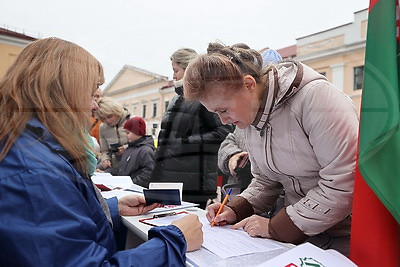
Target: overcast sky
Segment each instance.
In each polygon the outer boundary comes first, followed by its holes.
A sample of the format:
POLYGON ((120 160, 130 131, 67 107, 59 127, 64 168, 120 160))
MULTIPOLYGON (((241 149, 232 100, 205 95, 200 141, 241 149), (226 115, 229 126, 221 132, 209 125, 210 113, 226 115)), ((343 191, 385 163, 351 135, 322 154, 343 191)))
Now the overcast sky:
POLYGON ((0 26, 40 38, 54 36, 74 42, 88 50, 102 63, 105 70, 106 85, 112 80, 125 64, 127 64, 171 78, 172 72, 169 57, 175 50, 184 47, 190 47, 203 54, 209 42, 220 41, 228 45, 240 42, 246 43, 251 47, 258 50, 267 47, 278 49, 295 44, 298 38, 352 22, 354 17, 353 13, 368 7, 368 0, 212 0, 67 0, 14 0, 0 2, 0 26))

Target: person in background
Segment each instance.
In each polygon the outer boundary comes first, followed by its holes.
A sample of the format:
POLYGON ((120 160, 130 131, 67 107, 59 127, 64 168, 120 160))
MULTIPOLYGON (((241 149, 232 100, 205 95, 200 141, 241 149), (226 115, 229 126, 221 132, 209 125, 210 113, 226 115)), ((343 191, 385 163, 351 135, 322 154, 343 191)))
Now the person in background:
MULTIPOLYGON (((239 128, 235 128, 234 132, 228 134, 226 138, 221 144, 218 154, 218 166, 223 173, 229 176, 227 186, 233 187, 236 192, 230 195, 233 196, 240 192, 244 191, 250 183, 253 177, 251 173, 250 160, 241 168, 237 168, 242 159, 248 156, 245 144, 243 130, 239 128)), ((272 49, 268 49, 261 54, 264 68, 270 64, 276 64, 277 62, 282 60, 282 58, 278 52, 272 49)), ((251 48, 244 44, 236 44, 231 46, 245 49, 249 49, 251 48)), ((214 49, 214 44, 211 44, 208 49, 208 53, 211 54, 214 49)))
POLYGON ((76 44, 57 38, 44 38, 31 43, 23 49, 0 82, 0 136, 0 244, 2 251, 0 258, 0 266, 108 266, 112 265, 125 266, 185 266, 185 252, 198 249, 203 241, 201 225, 196 215, 189 215, 167 226, 155 227, 149 231, 149 240, 136 248, 117 252, 113 230, 122 226, 120 215, 134 216, 144 213, 158 206, 158 204, 147 206, 143 197, 131 195, 118 199, 112 198, 105 201, 96 189, 89 177, 90 169, 93 164, 93 152, 90 147, 88 135, 91 110, 98 107, 92 96, 104 80, 102 66, 92 55, 76 44))
POLYGON ((274 64, 282 60, 282 58, 281 56, 276 50, 267 48, 268 49, 261 53, 262 60, 262 64, 263 68, 266 67, 271 64, 274 64))
POLYGON ((156 151, 156 163, 151 178, 151 182, 183 182, 183 200, 200 204, 200 207, 205 208, 208 200, 216 197, 216 183, 218 174, 217 159, 217 155, 220 144, 231 130, 231 127, 222 125, 218 118, 218 116, 208 111, 200 104, 196 102, 190 103, 184 101, 182 84, 185 70, 189 62, 198 55, 193 49, 187 48, 183 48, 174 52, 170 58, 171 60, 176 94, 170 103, 163 117, 161 124, 161 129, 158 138, 158 147, 156 151))
POLYGON ((244 130, 245 144, 250 157, 253 179, 248 188, 225 205, 220 214, 215 216, 221 204, 216 203, 207 207, 207 218, 218 225, 233 224, 233 229, 242 228, 251 236, 268 238, 296 244, 309 242, 324 249, 332 248, 348 256, 358 132, 358 118, 354 103, 322 75, 305 65, 295 60, 286 60, 262 69, 261 57, 245 49, 225 47, 212 54, 199 56, 190 63, 185 73, 184 90, 185 98, 189 101, 197 100, 209 110, 217 113, 223 123, 231 123, 244 130), (285 207, 270 219, 259 215, 272 209, 275 202, 284 188, 285 192, 285 207))
POLYGON ((95 116, 102 121, 100 128, 100 149, 99 162, 98 166, 101 171, 112 167, 114 168, 118 168, 119 163, 125 150, 124 145, 128 144, 123 128, 124 123, 130 118, 129 112, 113 99, 109 97, 103 97, 98 103, 98 108, 95 112, 95 116))
POLYGON ((154 139, 150 135, 146 135, 146 122, 140 117, 134 117, 127 120, 123 126, 128 143, 128 147, 123 154, 119 166, 108 171, 113 175, 126 176, 131 176, 133 183, 144 187, 148 187, 151 173, 154 167, 155 155, 154 139))
MULTIPOLYGON (((98 145, 100 144, 100 140, 99 133, 100 126, 102 122, 97 118, 96 118, 94 114, 95 110, 93 110, 92 113, 90 124, 90 130, 89 134, 95 138, 98 145)), ((103 96, 101 89, 97 89, 95 93, 94 94, 94 98, 97 104, 102 98, 103 96)), ((100 152, 100 148, 99 146, 99 150, 100 152)))

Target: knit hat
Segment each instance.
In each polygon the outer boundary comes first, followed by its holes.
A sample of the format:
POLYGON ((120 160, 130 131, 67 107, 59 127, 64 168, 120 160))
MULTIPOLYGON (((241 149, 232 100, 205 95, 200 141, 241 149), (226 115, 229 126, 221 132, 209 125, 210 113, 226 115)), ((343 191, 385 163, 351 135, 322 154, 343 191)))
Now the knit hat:
POLYGON ((144 136, 146 132, 146 124, 144 120, 140 117, 134 117, 127 120, 124 125, 123 128, 139 136, 144 136))

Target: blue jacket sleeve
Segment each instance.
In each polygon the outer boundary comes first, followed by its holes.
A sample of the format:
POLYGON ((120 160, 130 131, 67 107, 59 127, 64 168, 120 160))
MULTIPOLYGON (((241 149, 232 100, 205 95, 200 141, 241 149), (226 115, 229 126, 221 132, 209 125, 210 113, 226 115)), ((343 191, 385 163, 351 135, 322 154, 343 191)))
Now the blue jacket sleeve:
MULTIPOLYGON (((5 177, 0 175, 0 228, 0 244, 6 257, 0 257, 0 266, 26 266, 30 265, 43 266, 53 266, 59 264, 63 266, 163 266, 171 265, 182 266, 185 262, 186 241, 180 230, 174 226, 163 227, 152 229, 149 234, 150 240, 135 249, 117 252, 112 230, 99 204, 95 195, 86 185, 76 173, 67 173, 60 168, 54 168, 51 172, 44 170, 33 170, 23 171, 5 177), (76 177, 73 183, 66 177, 76 177)), ((118 211, 116 199, 111 199, 109 203, 112 217, 115 218, 118 211)))
POLYGON ((110 211, 111 216, 113 224, 113 228, 115 229, 119 229, 121 226, 121 219, 119 214, 118 205, 118 200, 116 197, 112 197, 114 198, 105 199, 110 211))
POLYGON ((167 226, 153 227, 149 232, 149 240, 136 248, 116 253, 110 260, 110 266, 116 266, 185 266, 186 258, 186 242, 183 234, 178 227, 172 225, 167 226))

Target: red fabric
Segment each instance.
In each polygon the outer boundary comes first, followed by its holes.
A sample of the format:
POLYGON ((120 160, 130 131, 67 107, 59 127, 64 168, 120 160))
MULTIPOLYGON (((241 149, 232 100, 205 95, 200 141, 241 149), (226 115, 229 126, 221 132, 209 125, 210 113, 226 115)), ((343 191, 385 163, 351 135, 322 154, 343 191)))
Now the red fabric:
POLYGON ((222 175, 218 175, 217 180, 217 185, 218 187, 222 187, 223 181, 223 176, 222 175))
POLYGON ((379 0, 370 0, 369 11, 369 13, 374 6, 379 0))
POLYGON ((352 221, 350 259, 356 264, 361 267, 372 267, 400 266, 399 257, 399 248, 400 244, 399 237, 399 226, 394 218, 377 197, 365 182, 357 168, 356 175, 353 208, 353 217, 352 221))
POLYGON ((127 120, 124 125, 123 128, 139 136, 144 136, 146 133, 146 124, 144 120, 140 117, 134 117, 127 120))

